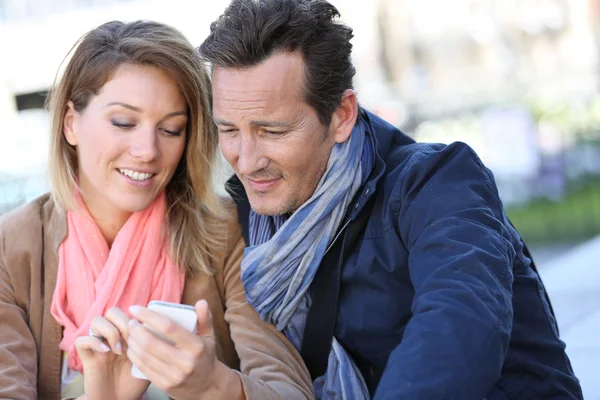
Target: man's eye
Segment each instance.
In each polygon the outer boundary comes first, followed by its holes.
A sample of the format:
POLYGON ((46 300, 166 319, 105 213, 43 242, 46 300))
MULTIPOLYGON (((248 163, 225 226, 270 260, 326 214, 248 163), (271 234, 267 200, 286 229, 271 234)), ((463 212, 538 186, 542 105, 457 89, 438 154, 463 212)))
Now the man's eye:
POLYGON ((218 133, 223 134, 228 134, 232 133, 236 131, 235 129, 218 129, 218 133))
POLYGON ((281 136, 285 134, 287 132, 275 131, 265 130, 264 133, 270 136, 281 136))

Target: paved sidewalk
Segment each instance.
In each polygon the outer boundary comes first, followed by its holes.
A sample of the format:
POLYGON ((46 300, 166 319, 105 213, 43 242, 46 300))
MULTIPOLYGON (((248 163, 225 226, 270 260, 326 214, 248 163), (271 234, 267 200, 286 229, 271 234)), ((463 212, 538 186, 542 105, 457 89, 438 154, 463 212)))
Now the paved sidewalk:
POLYGON ((585 400, 600 400, 600 236, 573 249, 559 258, 540 264, 540 273, 550 296, 557 318, 562 339, 567 345, 567 352, 571 360, 575 372, 581 383, 585 400))

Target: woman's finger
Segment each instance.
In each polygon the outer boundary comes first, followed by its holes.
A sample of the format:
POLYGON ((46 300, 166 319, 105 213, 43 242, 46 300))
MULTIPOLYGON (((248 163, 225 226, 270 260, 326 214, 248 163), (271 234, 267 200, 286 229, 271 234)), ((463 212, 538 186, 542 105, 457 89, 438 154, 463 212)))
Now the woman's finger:
POLYGON ((95 352, 101 353, 105 353, 110 351, 110 349, 107 345, 97 338, 92 336, 81 336, 76 338, 75 342, 75 346, 80 358, 86 358, 90 356, 95 352))
MULTIPOLYGON (((196 334, 191 332, 170 318, 155 311, 144 307, 136 306, 129 307, 129 309, 133 317, 145 327, 160 337, 175 344, 179 348, 186 348, 187 344, 195 340, 197 336, 196 334)), ((212 327, 212 322, 209 320, 208 324, 212 327)), ((197 318, 197 316, 193 316, 193 318, 197 318)))
MULTIPOLYGON (((185 374, 176 367, 157 358, 151 353, 146 350, 134 339, 130 338, 127 354, 128 359, 159 389, 166 392, 179 385, 185 378, 185 374)), ((140 329, 143 329, 140 324, 140 329)))
POLYGON ((129 334, 129 318, 125 312, 121 310, 121 309, 117 307, 113 307, 108 310, 105 314, 105 318, 116 327, 119 331, 121 336, 125 342, 128 340, 129 334))
POLYGON ((116 326, 112 324, 109 320, 103 317, 95 317, 92 321, 90 328, 95 334, 104 338, 113 352, 119 355, 123 355, 123 346, 121 342, 121 334, 119 330, 116 326))
MULTIPOLYGON (((151 333, 152 332, 135 320, 130 321, 130 337, 128 342, 129 350, 127 354, 133 364, 137 365, 139 369, 143 371, 154 384, 154 380, 162 380, 170 383, 170 387, 177 386, 193 371, 196 361, 194 355, 167 342, 151 333)), ((200 346, 204 346, 202 342, 198 337, 193 340, 200 342, 200 346)), ((197 351, 202 353, 202 348, 197 351)), ((168 387, 162 387, 163 390, 168 387)))

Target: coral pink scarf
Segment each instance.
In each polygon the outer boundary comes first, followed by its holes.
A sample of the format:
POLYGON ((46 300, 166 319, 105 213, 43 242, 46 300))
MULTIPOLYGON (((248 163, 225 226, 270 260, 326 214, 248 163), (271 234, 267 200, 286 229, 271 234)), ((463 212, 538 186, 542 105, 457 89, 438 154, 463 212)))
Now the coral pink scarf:
POLYGON ((169 256, 168 245, 162 230, 165 216, 165 195, 163 191, 147 209, 133 214, 118 233, 110 249, 96 224, 79 195, 75 195, 81 212, 67 211, 68 235, 59 248, 59 261, 57 282, 50 311, 58 323, 64 327, 63 338, 60 344, 60 349, 68 353, 68 367, 82 373, 82 366, 74 345, 76 337, 87 335, 92 319, 97 316, 101 316, 112 307, 118 307, 128 313, 128 308, 132 305, 146 305, 151 300, 161 300, 179 303, 182 297, 185 275, 169 256))

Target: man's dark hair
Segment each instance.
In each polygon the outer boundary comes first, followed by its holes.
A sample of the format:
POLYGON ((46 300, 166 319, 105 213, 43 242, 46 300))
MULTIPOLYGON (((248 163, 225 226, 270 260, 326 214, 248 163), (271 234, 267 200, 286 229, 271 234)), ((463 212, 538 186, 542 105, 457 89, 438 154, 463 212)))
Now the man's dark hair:
POLYGON ((215 67, 242 69, 258 65, 272 55, 279 52, 300 52, 305 63, 304 100, 316 110, 321 122, 326 125, 331 121, 332 114, 340 103, 343 92, 347 89, 352 89, 355 69, 351 61, 351 45, 350 40, 353 36, 352 29, 335 20, 340 15, 338 10, 331 4, 324 0, 233 0, 222 15, 211 26, 211 33, 199 48, 200 55, 215 67))

